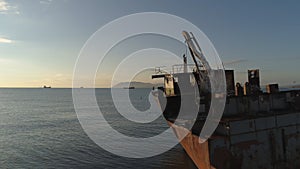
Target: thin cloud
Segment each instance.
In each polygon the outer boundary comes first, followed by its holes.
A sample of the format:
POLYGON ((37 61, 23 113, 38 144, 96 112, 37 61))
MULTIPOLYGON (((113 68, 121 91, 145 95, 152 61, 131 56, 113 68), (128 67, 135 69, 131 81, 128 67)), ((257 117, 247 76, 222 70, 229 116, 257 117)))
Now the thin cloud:
POLYGON ((10 59, 0 58, 0 65, 4 66, 2 65, 8 65, 14 63, 15 63, 15 61, 10 59))
POLYGON ((9 6, 8 3, 3 0, 0 0, 0 12, 4 11, 8 11, 9 10, 9 6))
POLYGON ((64 75, 59 73, 54 76, 56 77, 62 77, 64 75))
POLYGON ((44 4, 47 5, 51 4, 53 0, 41 0, 40 3, 40 4, 44 4))
POLYGON ((13 43, 13 40, 5 38, 0 37, 0 43, 13 43))
POLYGON ((7 0, 0 0, 0 14, 20 14, 20 12, 19 12, 17 7, 9 4, 9 3, 5 1, 7 0))
POLYGON ((247 62, 247 60, 245 59, 238 59, 234 60, 222 63, 225 65, 229 65, 236 64, 243 62, 247 62))

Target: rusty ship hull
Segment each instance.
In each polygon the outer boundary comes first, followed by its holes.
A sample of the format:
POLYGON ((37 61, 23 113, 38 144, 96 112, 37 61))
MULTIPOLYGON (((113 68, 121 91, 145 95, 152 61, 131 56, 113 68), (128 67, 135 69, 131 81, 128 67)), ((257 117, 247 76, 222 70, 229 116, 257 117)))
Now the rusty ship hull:
POLYGON ((151 77, 164 79, 164 86, 158 87, 154 92, 166 120, 168 124, 173 130, 186 152, 198 168, 205 169, 217 168, 218 169, 251 169, 255 168, 260 169, 293 169, 300 168, 300 90, 292 90, 280 91, 279 84, 268 84, 265 91, 261 91, 259 69, 248 70, 248 80, 243 87, 239 82, 235 84, 233 70, 224 70, 224 67, 213 69, 210 64, 206 59, 198 43, 192 33, 182 31, 193 62, 192 68, 188 70, 187 57, 183 56, 183 65, 174 65, 172 69, 172 73, 162 73, 159 71, 151 77), (206 122, 209 124, 216 124, 213 129, 212 133, 202 133, 202 129, 205 128, 206 122), (224 108, 220 109, 212 103, 216 99, 224 108), (215 118, 216 113, 221 113, 222 117, 215 118), (195 112, 197 116, 189 116, 195 112), (212 117, 210 110, 213 110, 212 117))
POLYGON ((207 141, 203 142, 199 141, 199 133, 201 130, 201 125, 195 123, 191 130, 184 127, 185 126, 175 124, 174 119, 179 110, 180 104, 180 99, 175 97, 171 97, 165 101, 165 96, 159 95, 159 101, 164 111, 164 115, 168 124, 173 130, 175 134, 179 139, 182 146, 198 168, 205 169, 209 168, 226 169, 251 169, 255 168, 268 169, 277 169, 282 168, 293 169, 300 168, 300 91, 296 90, 295 91, 279 92, 275 94, 269 94, 265 93, 257 96, 241 96, 227 97, 227 100, 223 116, 215 132, 207 141))

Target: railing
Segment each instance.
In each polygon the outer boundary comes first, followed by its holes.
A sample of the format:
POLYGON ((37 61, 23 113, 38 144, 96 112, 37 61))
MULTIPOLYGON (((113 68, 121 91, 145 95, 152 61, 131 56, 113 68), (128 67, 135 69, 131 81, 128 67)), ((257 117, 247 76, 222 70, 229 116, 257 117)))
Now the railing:
POLYGON ((172 68, 172 72, 170 73, 174 74, 179 73, 184 73, 184 68, 186 65, 186 71, 188 72, 192 72, 195 67, 195 65, 193 64, 185 64, 187 65, 181 64, 176 64, 178 65, 173 65, 172 68))
MULTIPOLYGON (((154 71, 156 75, 157 74, 164 73, 176 74, 180 73, 184 73, 185 65, 183 64, 177 64, 170 67, 163 66, 159 67, 156 67, 154 71)), ((190 73, 194 71, 195 71, 196 67, 195 68, 195 64, 186 64, 186 73, 190 73)), ((202 66, 200 66, 200 70, 204 70, 204 67, 202 66)))
MULTIPOLYGON (((196 67, 195 68, 195 64, 185 64, 187 65, 181 64, 176 64, 178 65, 173 65, 172 68, 172 72, 170 73, 174 74, 179 73, 184 73, 184 69, 185 65, 187 70, 185 71, 189 72, 189 73, 194 71, 196 67)), ((203 70, 203 66, 202 67, 201 65, 200 70, 203 70)))

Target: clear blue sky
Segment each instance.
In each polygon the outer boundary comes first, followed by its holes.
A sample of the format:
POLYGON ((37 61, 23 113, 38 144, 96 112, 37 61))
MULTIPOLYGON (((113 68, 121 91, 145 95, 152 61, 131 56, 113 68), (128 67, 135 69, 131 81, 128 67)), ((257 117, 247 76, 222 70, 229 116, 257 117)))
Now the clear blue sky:
POLYGON ((85 42, 94 32, 107 23, 122 16, 138 12, 166 12, 184 18, 195 24, 208 36, 215 46, 227 68, 232 68, 236 69, 237 80, 244 82, 246 78, 246 70, 252 68, 261 68, 262 83, 277 82, 283 85, 290 84, 294 81, 300 84, 300 65, 300 15, 300 1, 260 1, 198 1, 150 0, 152 1, 126 0, 119 1, 115 0, 80 0, 25 0, 0 0, 0 87, 37 87, 45 84, 57 87, 71 87, 71 80, 74 66, 78 53, 85 42))

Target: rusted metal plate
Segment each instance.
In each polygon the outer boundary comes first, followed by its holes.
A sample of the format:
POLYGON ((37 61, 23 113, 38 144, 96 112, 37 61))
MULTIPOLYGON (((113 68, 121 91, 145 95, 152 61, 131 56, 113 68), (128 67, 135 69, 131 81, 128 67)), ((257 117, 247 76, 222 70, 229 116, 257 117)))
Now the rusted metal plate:
POLYGON ((209 152, 208 141, 206 141, 202 143, 199 142, 199 137, 193 134, 187 129, 181 126, 175 125, 174 123, 168 122, 168 124, 173 130, 179 140, 181 140, 180 143, 182 145, 186 152, 193 161, 198 168, 205 169, 214 169, 214 167, 210 165, 209 152))
POLYGON ((238 100, 234 97, 235 98, 227 98, 226 104, 225 106, 224 115, 228 116, 233 115, 239 113, 238 110, 237 104, 238 100))
POLYGON ((255 131, 254 124, 254 120, 250 119, 251 120, 246 119, 248 120, 233 121, 229 122, 230 134, 232 135, 244 133, 250 132, 254 132, 255 131))
POLYGON ((256 119, 255 120, 255 126, 256 130, 263 130, 273 128, 276 126, 276 121, 275 117, 271 116, 272 117, 264 117, 256 119))
POLYGON ((300 128, 297 123, 300 113, 293 113, 268 117, 263 117, 255 119, 252 127, 247 126, 251 120, 245 120, 229 121, 230 125, 230 130, 229 134, 222 137, 212 137, 209 142, 211 164, 221 169, 251 169, 255 168, 262 169, 293 169, 300 168, 300 128))
POLYGON ((278 127, 282 127, 286 126, 295 125, 297 124, 297 120, 298 116, 299 113, 292 113, 294 114, 290 114, 278 115, 277 118, 277 123, 278 127))

